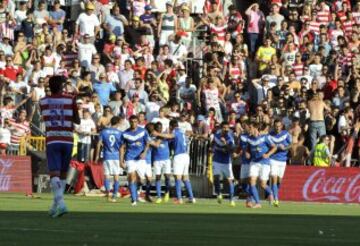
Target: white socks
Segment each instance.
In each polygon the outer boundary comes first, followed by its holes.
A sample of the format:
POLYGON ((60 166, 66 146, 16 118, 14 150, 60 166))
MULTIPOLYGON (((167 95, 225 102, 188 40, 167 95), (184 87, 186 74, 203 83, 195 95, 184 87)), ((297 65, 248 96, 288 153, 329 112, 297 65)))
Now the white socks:
POLYGON ((59 177, 52 177, 50 181, 51 186, 53 194, 54 194, 54 199, 53 203, 52 208, 61 207, 65 207, 64 199, 63 197, 66 181, 64 180, 60 180, 59 177))

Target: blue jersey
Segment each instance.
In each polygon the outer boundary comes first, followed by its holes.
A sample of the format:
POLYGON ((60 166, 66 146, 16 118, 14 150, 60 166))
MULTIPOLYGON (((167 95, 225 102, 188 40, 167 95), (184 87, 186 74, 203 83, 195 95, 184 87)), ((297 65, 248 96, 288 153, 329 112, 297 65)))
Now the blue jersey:
POLYGON ((268 134, 264 135, 261 135, 257 137, 251 136, 249 136, 248 141, 250 152, 251 158, 251 162, 259 163, 267 165, 269 165, 269 158, 263 158, 263 155, 269 152, 269 151, 273 145, 273 144, 270 139, 268 134))
POLYGON ((174 150, 174 154, 175 156, 181 154, 187 153, 187 146, 185 134, 179 129, 181 128, 177 128, 173 130, 174 138, 175 139, 172 139, 171 143, 174 150))
POLYGON ((213 159, 213 161, 218 163, 225 164, 230 164, 231 162, 231 158, 232 152, 227 150, 229 148, 233 149, 235 145, 234 140, 232 133, 228 132, 224 136, 221 130, 217 132, 216 132, 214 136, 213 149, 214 154, 213 159), (222 142, 221 140, 222 136, 224 139, 225 137, 226 143, 222 142))
POLYGON ((126 145, 125 160, 125 161, 134 160, 139 160, 142 153, 144 151, 149 140, 149 136, 146 130, 142 128, 138 127, 133 131, 130 129, 126 130, 123 134, 122 137, 122 143, 126 145))
MULTIPOLYGON (((283 145, 283 147, 288 147, 291 143, 292 142, 291 135, 285 130, 284 130, 277 134, 274 132, 270 133, 270 138, 272 143, 276 145, 276 146, 283 145)), ((281 150, 278 148, 276 152, 272 155, 270 157, 271 159, 284 162, 287 162, 288 150, 281 150)))
MULTIPOLYGON (((152 153, 154 148, 155 147, 153 147, 150 145, 145 158, 146 164, 151 165, 152 163, 153 153, 152 153)), ((153 138, 149 136, 149 141, 153 141, 154 140, 153 138)), ((141 127, 140 125, 139 127, 141 127)))
POLYGON ((247 134, 241 134, 239 140, 239 144, 241 148, 242 152, 242 157, 241 155, 242 163, 243 165, 247 165, 250 164, 250 159, 246 158, 246 153, 248 149, 248 141, 249 135, 247 134))
POLYGON ((122 133, 120 130, 113 128, 106 128, 101 131, 101 132, 99 137, 103 144, 103 148, 104 160, 119 160, 119 150, 122 144, 122 133))
POLYGON ((164 139, 162 139, 160 144, 157 148, 155 147, 151 150, 153 150, 153 159, 154 161, 158 161, 169 160, 170 158, 170 153, 168 140, 164 139))

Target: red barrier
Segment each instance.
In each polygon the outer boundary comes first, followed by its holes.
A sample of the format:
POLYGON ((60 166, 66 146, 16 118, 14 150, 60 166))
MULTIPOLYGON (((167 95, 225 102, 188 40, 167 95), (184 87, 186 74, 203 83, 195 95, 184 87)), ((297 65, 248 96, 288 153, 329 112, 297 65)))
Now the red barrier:
POLYGON ((0 192, 22 192, 28 194, 32 194, 32 183, 31 162, 31 158, 27 156, 0 156, 0 192))
POLYGON ((347 203, 360 203, 360 168, 344 168, 340 167, 328 168, 322 168, 298 166, 288 166, 284 176, 280 191, 280 199, 291 201, 301 201, 324 202, 347 203))

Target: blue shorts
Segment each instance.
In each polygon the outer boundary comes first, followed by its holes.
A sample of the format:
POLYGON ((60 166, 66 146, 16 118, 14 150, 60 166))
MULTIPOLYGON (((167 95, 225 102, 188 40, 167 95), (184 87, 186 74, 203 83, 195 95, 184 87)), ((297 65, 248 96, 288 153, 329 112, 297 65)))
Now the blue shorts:
POLYGON ((57 143, 53 143, 46 146, 46 152, 48 163, 48 170, 51 171, 56 171, 67 172, 72 156, 73 144, 57 143))

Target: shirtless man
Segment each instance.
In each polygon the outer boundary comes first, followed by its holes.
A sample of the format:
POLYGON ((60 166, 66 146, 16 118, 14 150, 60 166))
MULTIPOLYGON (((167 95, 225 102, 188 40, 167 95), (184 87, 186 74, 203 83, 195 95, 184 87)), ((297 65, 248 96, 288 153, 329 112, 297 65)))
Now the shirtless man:
POLYGON ((318 91, 308 103, 308 107, 310 114, 310 126, 309 124, 310 138, 311 148, 312 150, 315 146, 317 142, 317 138, 321 136, 326 135, 326 128, 324 118, 324 110, 331 110, 324 102, 319 96, 319 92, 318 91))

